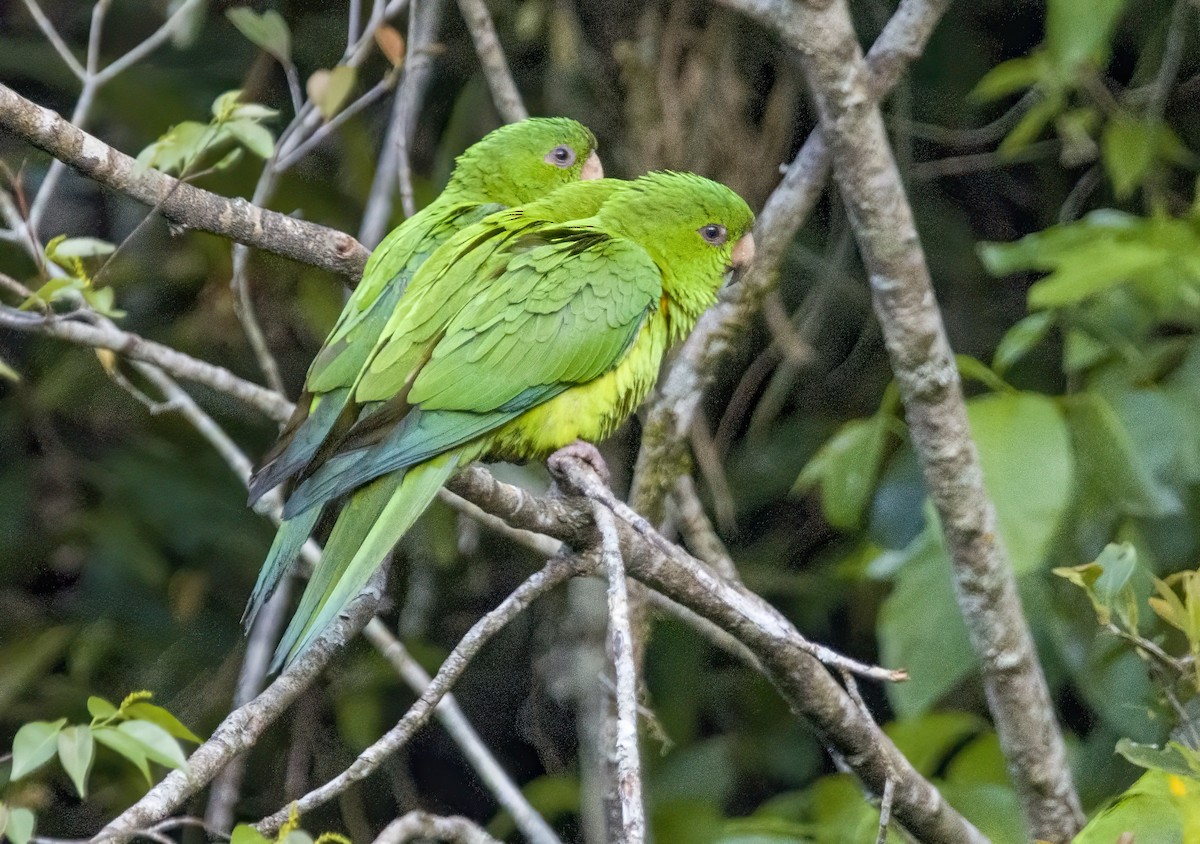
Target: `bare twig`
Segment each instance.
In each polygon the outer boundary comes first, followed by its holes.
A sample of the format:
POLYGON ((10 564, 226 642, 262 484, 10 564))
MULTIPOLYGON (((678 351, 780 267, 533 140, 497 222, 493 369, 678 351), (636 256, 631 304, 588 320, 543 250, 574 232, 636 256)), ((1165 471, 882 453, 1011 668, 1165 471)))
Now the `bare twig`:
POLYGON ((1085 819, 1071 777, 1061 732, 1017 592, 1015 577, 998 535, 995 510, 985 490, 977 451, 971 438, 956 365, 936 303, 925 258, 879 110, 870 97, 871 74, 862 59, 846 2, 785 4, 779 0, 723 0, 776 31, 799 52, 835 164, 835 173, 871 283, 874 304, 905 408, 910 433, 931 499, 939 515, 952 561, 959 603, 975 650, 982 662, 985 690, 1008 766, 1033 837, 1054 841, 1069 841, 1085 819))
POLYGON ((615 757, 617 780, 608 786, 615 790, 620 817, 614 833, 618 836, 614 839, 622 844, 639 844, 645 840, 646 826, 638 742, 638 718, 637 679, 627 590, 619 540, 612 514, 605 505, 593 501, 593 514, 601 539, 601 554, 608 580, 608 643, 609 657, 615 667, 616 687, 616 713, 614 745, 609 752, 615 757))
MULTIPOLYGON (((511 816, 518 830, 533 844, 561 844, 560 840, 541 815, 532 807, 500 763, 488 749, 474 729, 451 694, 446 694, 435 708, 434 714, 461 749, 488 789, 496 797, 497 801, 511 816)), ((375 618, 364 628, 364 637, 369 640, 416 694, 423 694, 432 680, 422 667, 407 651, 402 644, 379 619, 375 618)))
MULTIPOLYGON (((332 780, 305 795, 295 803, 302 814, 327 802, 370 774, 391 754, 408 742, 418 729, 428 722, 437 704, 459 678, 482 647, 500 630, 524 610, 538 597, 574 576, 586 573, 594 566, 594 561, 574 556, 559 556, 549 561, 544 568, 527 579, 498 606, 479 620, 468 632, 446 658, 437 674, 421 695, 396 726, 360 754, 351 766, 332 780)), ((286 806, 256 825, 263 833, 273 833, 287 820, 289 810, 286 806)))
POLYGON ((358 234, 364 243, 375 246, 386 232, 392 208, 393 192, 398 181, 403 210, 406 217, 415 214, 408 150, 417 124, 417 113, 431 77, 433 44, 441 16, 442 0, 423 0, 411 9, 408 33, 408 54, 401 83, 394 100, 392 112, 358 234))
POLYGON ((35 314, 0 305, 0 326, 20 331, 42 334, 86 347, 108 349, 131 359, 153 364, 177 377, 204 385, 241 401, 279 422, 285 421, 291 413, 291 404, 277 393, 241 378, 226 369, 192 357, 166 346, 122 330, 105 318, 92 314, 92 322, 35 314))
POLYGON ((400 844, 419 839, 426 839, 459 844, 502 844, 467 818, 455 816, 450 817, 433 815, 422 811, 413 811, 397 819, 387 826, 375 840, 373 844, 400 844))
POLYGON ((740 576, 730 554, 709 520, 701 502, 691 475, 681 475, 674 488, 673 499, 676 506, 678 528, 687 545, 695 555, 706 562, 725 578, 734 582, 740 582, 740 576))
POLYGON ((52 46, 77 78, 83 80, 86 75, 85 69, 71 51, 39 5, 35 0, 24 0, 25 5, 36 23, 52 46))
POLYGON ((470 32, 497 110, 505 122, 516 122, 525 119, 529 116, 512 76, 492 19, 483 0, 458 0, 458 6, 470 32))
POLYGON ((43 150, 92 179, 152 206, 161 202, 163 215, 180 225, 219 234, 236 241, 334 272, 355 282, 360 275, 368 253, 353 237, 338 231, 256 207, 240 198, 226 198, 178 181, 158 171, 138 166, 135 160, 76 127, 52 111, 42 108, 0 83, 0 126, 43 150))

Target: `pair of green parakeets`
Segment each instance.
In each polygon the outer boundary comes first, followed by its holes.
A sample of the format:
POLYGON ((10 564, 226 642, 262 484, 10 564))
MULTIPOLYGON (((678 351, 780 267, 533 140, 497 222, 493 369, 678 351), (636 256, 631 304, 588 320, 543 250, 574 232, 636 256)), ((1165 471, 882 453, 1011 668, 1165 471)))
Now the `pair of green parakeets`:
POLYGON ((604 179, 593 133, 574 120, 528 119, 496 130, 462 154, 447 187, 435 201, 390 233, 370 257, 361 280, 314 361, 292 418, 250 484, 251 503, 282 482, 293 485, 280 527, 246 610, 247 627, 289 569, 327 506, 345 499, 319 562, 275 654, 278 667, 301 653, 361 591, 386 555, 456 471, 475 459, 537 460, 576 440, 595 441, 607 436, 642 402, 654 384, 664 352, 687 334, 714 299, 727 271, 753 256, 752 211, 731 189, 693 174, 659 172, 630 181, 604 179))

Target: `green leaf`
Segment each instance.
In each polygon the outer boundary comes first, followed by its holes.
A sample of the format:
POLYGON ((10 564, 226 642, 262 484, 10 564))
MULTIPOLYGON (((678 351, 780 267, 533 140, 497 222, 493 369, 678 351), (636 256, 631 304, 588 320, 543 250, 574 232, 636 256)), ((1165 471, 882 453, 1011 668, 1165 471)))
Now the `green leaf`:
POLYGON ((125 312, 114 307, 115 295, 114 290, 110 287, 99 288, 87 287, 82 290, 83 297, 93 309, 102 314, 114 318, 119 318, 125 316, 125 312))
POLYGON ((1066 423, 1055 402, 1046 396, 1034 393, 1006 393, 973 398, 968 403, 968 415, 972 434, 978 446, 987 490, 996 507, 999 531, 1015 571, 1020 574, 1034 570, 1045 561, 1047 550, 1070 500, 1073 487, 1074 465, 1066 423))
POLYGON ((1180 498, 1168 487, 1158 481, 1145 464, 1122 420, 1104 397, 1092 391, 1085 391, 1066 398, 1064 404, 1071 431, 1085 504, 1100 502, 1115 506, 1125 513, 1137 516, 1162 517, 1179 511, 1182 505, 1180 498))
POLYGON ((961 377, 965 380, 976 380, 995 392, 1013 392, 1014 388, 989 367, 977 358, 963 354, 956 354, 956 367, 961 377))
POLYGON ((1133 241, 1107 241, 1097 239, 1088 255, 1080 255, 1077 262, 1060 264, 1052 274, 1031 286, 1028 297, 1031 308, 1052 308, 1072 305, 1130 279, 1142 272, 1156 268, 1171 258, 1161 246, 1133 241))
POLYGON ((97 720, 103 720, 111 718, 117 715, 118 710, 112 703, 101 697, 93 695, 88 698, 87 707, 90 715, 97 720))
POLYGON ((26 808, 10 808, 8 812, 8 822, 4 833, 12 844, 27 844, 32 839, 35 828, 35 817, 33 812, 26 808))
POLYGON ((59 759, 76 788, 77 792, 82 799, 87 797, 87 782, 94 756, 94 741, 90 729, 85 725, 74 725, 64 729, 58 734, 57 745, 59 759))
POLYGON ((950 566, 936 518, 931 518, 925 529, 903 552, 904 558, 892 591, 883 602, 876 627, 881 663, 909 671, 909 679, 902 683, 887 684, 886 692, 900 719, 910 719, 924 714, 945 694, 976 668, 978 663, 954 596, 950 566))
POLYGON ((63 298, 67 293, 84 290, 85 282, 81 279, 74 277, 60 277, 49 280, 36 291, 33 296, 28 299, 20 306, 20 310, 30 310, 38 301, 49 304, 63 298))
POLYGON ((1102 135, 1101 144, 1105 169, 1117 197, 1121 199, 1127 198, 1141 183, 1153 163, 1158 143, 1158 126, 1126 115, 1122 115, 1108 121, 1102 135))
POLYGON ((118 724, 117 730, 137 742, 148 759, 168 767, 179 769, 186 767, 186 759, 176 740, 165 729, 154 723, 143 720, 132 720, 118 724))
POLYGON ((121 755, 137 767, 143 775, 148 785, 152 783, 152 779, 145 750, 138 741, 112 727, 102 727, 94 730, 93 734, 96 741, 121 755))
POLYGON ((1042 53, 1035 53, 1028 56, 1020 57, 1005 61, 993 68, 977 83, 970 96, 981 101, 993 101, 1036 85, 1045 74, 1046 64, 1042 53))
POLYGON ((291 37, 287 24, 277 11, 269 10, 259 15, 247 7, 237 7, 226 10, 226 17, 246 38, 272 55, 283 64, 290 64, 291 37))
POLYGON ((822 503, 827 518, 834 527, 847 530, 859 525, 873 492, 894 422, 890 413, 881 412, 865 420, 854 420, 847 423, 817 451, 802 471, 794 486, 794 491, 803 492, 820 485, 822 503))
POLYGON ((1072 78, 1084 63, 1098 64, 1107 53, 1109 40, 1125 5, 1125 0, 1050 0, 1047 10, 1046 27, 1046 46, 1050 57, 1064 79, 1072 78))
POLYGON ((2 358, 0 358, 0 379, 4 379, 16 382, 20 382, 21 378, 20 374, 2 358))
POLYGON ((1031 314, 1014 324, 1001 339, 993 356, 992 367, 998 374, 1003 375, 1013 365, 1044 339, 1054 322, 1055 317, 1052 312, 1044 311, 1031 314))
POLYGON ((1060 95, 1050 95, 1039 101, 1027 111, 1017 124, 1002 141, 997 150, 1001 158, 1007 160, 1028 146, 1040 136, 1048 125, 1055 119, 1065 106, 1065 101, 1060 95))
POLYGON ((232 107, 231 118, 256 121, 260 121, 273 118, 279 116, 279 111, 256 103, 250 103, 238 102, 232 107))
POLYGON ((130 718, 144 720, 158 725, 173 737, 199 744, 203 741, 194 733, 179 721, 174 715, 164 708, 147 702, 138 702, 126 707, 125 714, 130 718))
POLYGON ((262 158, 269 158, 274 151, 274 138, 269 129, 253 121, 237 119, 224 124, 223 128, 246 148, 256 155, 262 158))
POLYGON ((356 79, 356 69, 350 66, 340 65, 330 70, 318 70, 311 75, 306 84, 307 92, 317 106, 323 117, 327 120, 331 118, 339 111, 353 89, 356 79))
POLYGON ((172 127, 159 139, 145 148, 137 157, 138 164, 158 169, 164 172, 181 172, 198 158, 203 151, 215 141, 216 135, 209 124, 192 121, 184 121, 172 127))
POLYGON ((26 724, 19 729, 14 737, 12 751, 12 779, 17 780, 49 761, 56 752, 58 734, 67 723, 67 719, 63 718, 53 722, 40 721, 26 724))
POLYGON ((1174 743, 1169 743, 1162 748, 1152 745, 1135 743, 1127 738, 1122 738, 1117 742, 1115 750, 1128 761, 1143 768, 1184 776, 1195 777, 1198 773, 1189 762, 1188 756, 1183 752, 1188 749, 1174 743))
POLYGON ((938 773, 966 739, 987 729, 986 723, 978 716, 961 712, 935 712, 913 719, 892 722, 885 726, 885 732, 918 772, 928 777, 938 773))
POLYGON ((249 824, 239 824, 233 828, 229 844, 272 844, 272 839, 269 839, 249 824))

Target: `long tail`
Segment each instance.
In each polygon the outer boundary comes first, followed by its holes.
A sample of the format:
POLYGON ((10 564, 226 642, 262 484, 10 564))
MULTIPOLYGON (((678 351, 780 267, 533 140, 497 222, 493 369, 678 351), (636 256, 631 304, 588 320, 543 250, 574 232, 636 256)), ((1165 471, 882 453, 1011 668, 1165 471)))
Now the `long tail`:
POLYGON ((259 576, 242 618, 245 629, 249 631, 257 615, 291 568, 299 554, 302 547, 314 529, 323 509, 322 507, 313 507, 281 523, 267 557, 260 571, 259 576))
POLYGON ((265 464, 253 473, 250 480, 248 501, 251 505, 269 491, 290 477, 294 476, 307 466, 336 425, 341 414, 348 402, 350 392, 348 388, 343 388, 318 396, 312 397, 308 415, 289 425, 265 464))
POLYGON ((464 462, 475 457, 456 450, 418 465, 383 476, 363 487, 350 498, 335 524, 318 565, 304 592, 300 604, 278 646, 272 670, 292 662, 342 612, 363 589, 386 555, 431 503, 438 490, 464 462))

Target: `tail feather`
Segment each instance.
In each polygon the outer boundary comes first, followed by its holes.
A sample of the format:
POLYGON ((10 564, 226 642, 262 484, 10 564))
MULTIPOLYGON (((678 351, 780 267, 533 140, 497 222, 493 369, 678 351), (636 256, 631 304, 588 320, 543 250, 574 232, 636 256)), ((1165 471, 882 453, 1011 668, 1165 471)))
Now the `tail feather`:
POLYGON ((348 403, 350 391, 347 387, 314 397, 308 414, 291 433, 285 431, 286 446, 252 475, 249 486, 249 501, 251 505, 269 491, 281 483, 305 469, 334 429, 343 410, 348 403))
POLYGON ((351 497, 336 522, 319 564, 308 584, 300 604, 278 646, 272 668, 278 668, 291 662, 347 607, 366 585, 386 555, 431 503, 438 490, 457 470, 462 463, 474 457, 454 451, 409 469, 387 474, 363 487, 351 497))
POLYGON ((251 595, 242 619, 245 629, 249 631, 257 615, 294 564, 303 545, 314 529, 323 509, 315 506, 294 518, 283 521, 280 525, 251 595))

